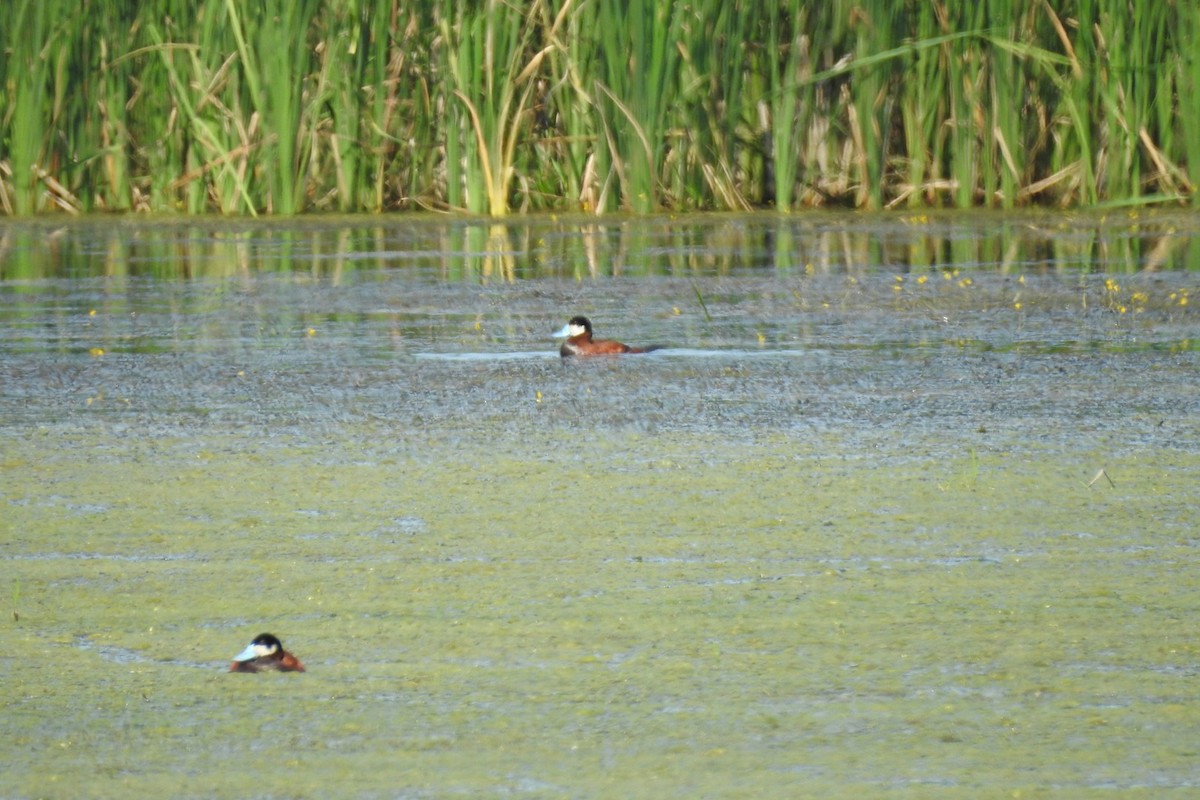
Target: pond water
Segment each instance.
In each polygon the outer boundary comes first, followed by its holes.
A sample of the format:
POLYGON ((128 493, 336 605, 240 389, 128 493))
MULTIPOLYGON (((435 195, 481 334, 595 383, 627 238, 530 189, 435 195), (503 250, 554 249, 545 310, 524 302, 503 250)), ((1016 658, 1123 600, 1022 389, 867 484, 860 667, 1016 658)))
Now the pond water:
POLYGON ((4 757, 0 796, 254 796, 471 797, 1058 796, 1199 786, 1195 575, 1198 551, 1200 216, 1123 212, 1118 216, 721 215, 639 219, 539 218, 499 224, 456 218, 303 219, 284 223, 111 220, 0 222, 0 504, 4 757), (590 316, 599 336, 663 348, 647 355, 562 363, 552 333, 574 314, 590 316), (304 675, 227 675, 228 659, 264 630, 277 634, 309 667, 304 675))

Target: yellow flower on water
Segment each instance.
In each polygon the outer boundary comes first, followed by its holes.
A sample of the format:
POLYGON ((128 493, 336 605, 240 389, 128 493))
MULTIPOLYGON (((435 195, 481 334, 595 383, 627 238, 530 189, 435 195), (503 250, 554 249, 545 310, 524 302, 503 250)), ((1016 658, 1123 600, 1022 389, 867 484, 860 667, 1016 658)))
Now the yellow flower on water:
POLYGON ((543 396, 540 390, 538 390, 535 394, 535 402, 540 404, 541 400, 542 402, 543 396))
POLYGON ((315 328, 309 327, 306 332, 306 335, 310 337, 315 337, 316 333, 317 333, 315 328))
POLYGON ((98 347, 94 347, 89 350, 89 354, 94 357, 101 357, 106 353, 103 349, 98 347))
POLYGON ((920 285, 924 285, 928 279, 928 275, 922 275, 917 278, 917 283, 920 285))

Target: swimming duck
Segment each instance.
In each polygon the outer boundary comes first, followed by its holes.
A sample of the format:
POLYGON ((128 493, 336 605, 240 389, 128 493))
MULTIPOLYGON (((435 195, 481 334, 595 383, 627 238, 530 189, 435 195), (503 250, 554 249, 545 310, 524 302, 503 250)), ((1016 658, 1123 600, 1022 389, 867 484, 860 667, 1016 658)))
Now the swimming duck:
POLYGON ((254 673, 272 671, 288 672, 293 671, 301 672, 305 671, 303 664, 293 655, 284 649, 279 639, 270 633, 263 633, 258 636, 240 653, 234 657, 230 667, 230 672, 254 673))
POLYGON ((567 337, 560 349, 560 357, 565 358, 576 356, 583 357, 605 355, 648 353, 658 347, 635 348, 614 340, 594 339, 591 323, 587 317, 575 316, 560 330, 556 332, 555 338, 567 337))

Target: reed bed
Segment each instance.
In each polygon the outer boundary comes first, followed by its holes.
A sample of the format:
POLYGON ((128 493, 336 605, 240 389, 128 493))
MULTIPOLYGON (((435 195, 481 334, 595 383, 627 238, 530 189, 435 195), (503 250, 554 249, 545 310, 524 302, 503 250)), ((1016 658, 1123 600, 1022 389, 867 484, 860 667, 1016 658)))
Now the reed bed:
POLYGON ((14 0, 0 7, 0 208, 7 214, 128 210, 241 215, 436 209, 500 216, 525 211, 637 212, 812 207, 1093 207, 1106 204, 1193 203, 1200 165, 1200 9, 1190 0, 982 0, 823 0, 652 2, 648 0, 445 0, 320 3, 315 0, 14 0))

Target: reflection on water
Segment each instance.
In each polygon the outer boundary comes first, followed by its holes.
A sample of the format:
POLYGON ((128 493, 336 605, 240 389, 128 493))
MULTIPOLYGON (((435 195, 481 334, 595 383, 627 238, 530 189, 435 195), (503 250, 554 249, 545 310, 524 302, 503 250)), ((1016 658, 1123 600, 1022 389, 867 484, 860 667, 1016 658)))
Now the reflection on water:
POLYGON ((223 221, 148 222, 138 219, 0 222, 0 334, 7 349, 97 354, 207 351, 232 356, 276 343, 305 341, 317 346, 333 333, 350 337, 363 357, 391 358, 398 353, 515 353, 547 349, 548 334, 575 312, 596 316, 599 334, 680 348, 774 350, 808 346, 814 339, 847 347, 952 342, 964 347, 1189 348, 1189 299, 1200 256, 1200 216, 1143 212, 1105 217, 994 215, 710 215, 619 219, 537 217, 503 225, 451 217, 321 218, 271 224, 223 221))
POLYGON ((744 272, 869 274, 879 270, 915 274, 948 267, 1027 272, 1059 271, 1117 273, 1195 269, 1200 262, 1200 218, 1192 214, 1141 211, 1101 216, 957 214, 949 215, 689 215, 685 217, 618 218, 538 217, 500 224, 472 219, 437 217, 322 218, 258 223, 216 220, 164 222, 127 218, 113 220, 0 222, 0 278, 7 280, 133 276, 172 278, 228 277, 263 272, 305 274, 337 283, 348 271, 399 270, 453 283, 617 276, 727 276, 744 272))
MULTIPOLYGON (((613 220, 539 218, 501 226, 454 218, 311 219, 284 224, 209 222, 160 225, 132 219, 53 226, 42 221, 0 225, 0 409, 12 423, 108 413, 136 419, 207 421, 238 418, 312 426, 349 419, 406 419, 462 425, 575 424, 583 396, 594 419, 624 421, 634 406, 641 424, 663 427, 830 425, 849 419, 885 420, 921 409, 984 418, 1042 408, 1052 415, 1096 404, 1115 412, 1194 407, 1193 391, 1200 218, 1183 215, 1084 219, 973 215, 939 218, 761 214, 613 220), (667 348, 655 354, 594 365, 559 365, 553 332, 575 313, 591 316, 599 337, 667 348), (619 392, 608 373, 620 369, 619 392)), ((904 425, 904 435, 917 435, 931 417, 904 425)))

